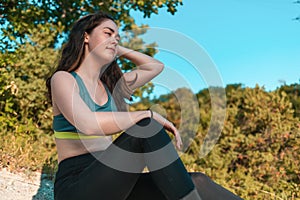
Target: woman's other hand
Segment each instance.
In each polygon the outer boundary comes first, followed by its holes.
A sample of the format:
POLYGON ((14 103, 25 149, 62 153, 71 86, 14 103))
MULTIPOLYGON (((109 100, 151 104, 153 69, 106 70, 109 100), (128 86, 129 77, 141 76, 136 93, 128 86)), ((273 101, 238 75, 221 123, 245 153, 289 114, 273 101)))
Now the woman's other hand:
POLYGON ((162 124, 165 129, 169 131, 175 136, 177 150, 178 149, 180 150, 182 147, 182 140, 178 130, 177 129, 172 122, 169 121, 165 118, 159 114, 153 111, 153 119, 154 119, 161 124, 162 124))

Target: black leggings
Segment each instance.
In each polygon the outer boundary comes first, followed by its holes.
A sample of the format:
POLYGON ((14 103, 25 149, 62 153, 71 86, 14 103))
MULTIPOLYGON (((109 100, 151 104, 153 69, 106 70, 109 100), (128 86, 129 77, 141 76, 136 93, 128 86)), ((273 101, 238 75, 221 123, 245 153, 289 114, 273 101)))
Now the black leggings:
POLYGON ((172 144, 170 138, 161 125, 153 119, 147 118, 142 120, 122 134, 104 151, 90 153, 66 159, 60 162, 56 176, 55 182, 54 195, 56 200, 86 200, 84 199, 92 200, 96 199, 107 200, 146 199, 145 196, 140 197, 141 192, 136 192, 145 189, 152 195, 151 199, 163 199, 176 200, 184 197, 195 188, 191 177, 187 172, 184 166, 172 144), (149 169, 150 173, 141 173, 145 166, 149 169))

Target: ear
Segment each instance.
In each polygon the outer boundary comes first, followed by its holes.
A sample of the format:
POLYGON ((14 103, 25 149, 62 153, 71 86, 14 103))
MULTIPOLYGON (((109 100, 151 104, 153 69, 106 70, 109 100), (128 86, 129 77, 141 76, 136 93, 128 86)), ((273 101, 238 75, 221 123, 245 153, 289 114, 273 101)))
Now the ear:
POLYGON ((89 36, 87 32, 85 32, 84 35, 84 42, 87 43, 88 43, 89 39, 89 36))

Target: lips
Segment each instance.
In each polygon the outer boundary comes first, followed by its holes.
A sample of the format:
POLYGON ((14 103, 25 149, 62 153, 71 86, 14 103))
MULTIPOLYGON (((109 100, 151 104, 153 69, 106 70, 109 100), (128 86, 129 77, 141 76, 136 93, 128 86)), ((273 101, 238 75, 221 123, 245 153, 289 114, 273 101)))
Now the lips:
POLYGON ((109 47, 106 48, 112 51, 113 51, 114 54, 116 50, 115 49, 115 48, 109 47))

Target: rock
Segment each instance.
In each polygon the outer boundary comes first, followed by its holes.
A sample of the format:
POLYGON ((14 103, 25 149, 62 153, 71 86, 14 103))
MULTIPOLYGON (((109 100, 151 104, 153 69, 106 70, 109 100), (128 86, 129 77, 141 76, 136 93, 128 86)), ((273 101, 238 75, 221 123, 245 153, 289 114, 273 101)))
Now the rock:
POLYGON ((1 200, 54 200, 53 193, 53 181, 48 179, 47 180, 47 175, 36 172, 30 173, 30 175, 26 175, 20 172, 16 173, 9 172, 7 169, 3 168, 4 169, 0 169, 0 194, 1 200))

